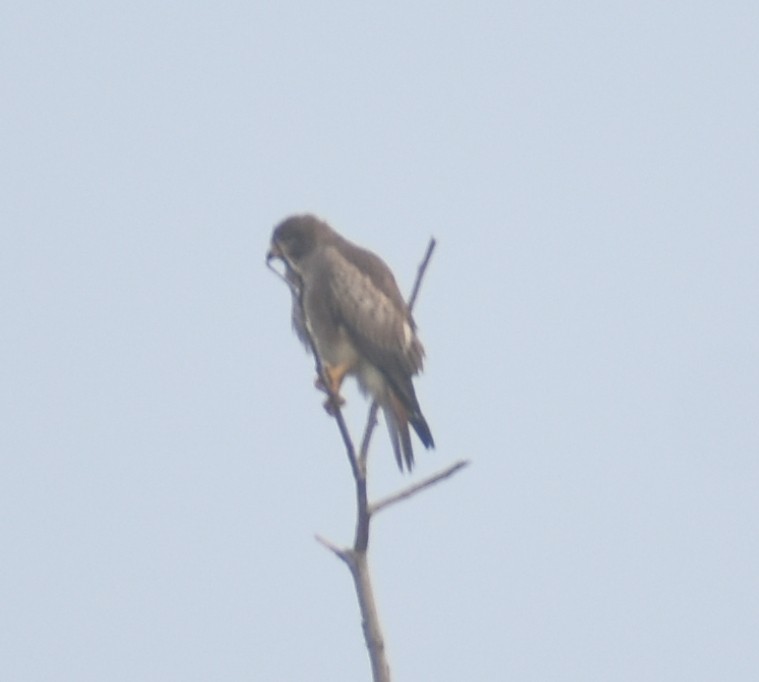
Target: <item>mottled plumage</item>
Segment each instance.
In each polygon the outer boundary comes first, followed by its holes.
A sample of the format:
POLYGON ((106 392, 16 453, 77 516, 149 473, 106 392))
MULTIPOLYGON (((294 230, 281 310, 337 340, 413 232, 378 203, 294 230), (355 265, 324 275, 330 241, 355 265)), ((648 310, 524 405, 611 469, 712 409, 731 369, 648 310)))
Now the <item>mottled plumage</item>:
POLYGON ((376 399, 383 411, 398 465, 411 470, 414 460, 408 425, 412 425, 425 447, 434 447, 434 442, 415 395, 412 377, 422 369, 424 350, 416 334, 414 322, 388 266, 376 255, 351 243, 314 216, 301 215, 288 218, 274 229, 267 259, 281 258, 286 266, 286 276, 293 292, 293 326, 299 338, 308 346, 308 338, 303 313, 307 317, 312 336, 335 394, 339 395, 340 384, 345 375, 355 375, 362 390, 376 399))

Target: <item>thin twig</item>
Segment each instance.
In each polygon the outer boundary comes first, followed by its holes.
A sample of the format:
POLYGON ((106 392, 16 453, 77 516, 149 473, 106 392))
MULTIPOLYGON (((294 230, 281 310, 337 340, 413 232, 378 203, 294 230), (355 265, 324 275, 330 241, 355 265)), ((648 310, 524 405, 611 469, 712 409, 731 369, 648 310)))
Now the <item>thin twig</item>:
POLYGON ((410 313, 412 311, 419 294, 424 275, 432 256, 432 254, 436 245, 436 241, 434 237, 431 237, 424 257, 418 268, 416 280, 407 304, 410 313))
MULTIPOLYGON (((337 400, 331 390, 327 389, 333 413, 346 449, 346 452, 354 477, 363 477, 356 456, 355 449, 346 424, 340 407, 337 400)), ((324 380, 326 374, 320 370, 320 377, 324 380)))
MULTIPOLYGON (((273 266, 268 259, 266 262, 266 267, 269 269, 287 285, 292 291, 297 291, 294 287, 294 283, 287 279, 287 277, 280 272, 273 266)), ((287 266, 288 261, 284 260, 284 256, 280 256, 287 266)))
POLYGON ((351 565, 350 556, 350 550, 343 549, 338 547, 333 543, 316 533, 315 539, 324 547, 333 553, 340 559, 345 562, 350 566, 351 565))
POLYGON ((471 463, 467 460, 460 460, 447 468, 427 478, 400 491, 371 504, 369 508, 369 514, 373 515, 386 508, 401 501, 409 498, 427 488, 451 476, 471 463))
POLYGON ((379 407, 378 403, 376 401, 372 401, 368 414, 365 428, 359 452, 359 463, 365 474, 366 470, 366 462, 367 462, 369 446, 373 431, 377 423, 377 415, 379 407))

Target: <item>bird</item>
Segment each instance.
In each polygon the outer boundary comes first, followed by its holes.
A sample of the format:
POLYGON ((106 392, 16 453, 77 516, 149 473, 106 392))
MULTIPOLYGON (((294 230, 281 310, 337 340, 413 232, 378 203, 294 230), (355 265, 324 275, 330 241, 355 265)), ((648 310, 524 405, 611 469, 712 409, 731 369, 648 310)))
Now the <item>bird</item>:
POLYGON ((414 455, 409 428, 410 424, 426 449, 435 448, 432 434, 418 402, 412 378, 423 369, 424 349, 417 335, 415 322, 390 269, 383 260, 374 253, 358 246, 342 236, 325 222, 312 214, 298 214, 286 218, 274 228, 266 257, 267 265, 275 258, 284 262, 284 276, 292 292, 292 322, 295 333, 309 351, 318 353, 327 387, 318 376, 316 385, 328 394, 325 408, 334 410, 330 396, 343 405, 340 389, 346 376, 355 377, 362 392, 376 400, 383 413, 397 465, 401 471, 411 471, 414 465, 414 455))

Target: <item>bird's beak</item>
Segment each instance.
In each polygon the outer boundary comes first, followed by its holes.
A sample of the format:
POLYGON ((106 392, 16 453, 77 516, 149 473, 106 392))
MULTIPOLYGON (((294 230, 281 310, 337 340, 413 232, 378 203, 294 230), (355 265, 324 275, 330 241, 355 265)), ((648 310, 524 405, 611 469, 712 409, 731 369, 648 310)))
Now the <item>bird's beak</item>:
POLYGON ((278 258, 282 259, 282 252, 280 247, 278 243, 272 241, 269 249, 266 255, 266 263, 270 264, 271 260, 278 258))

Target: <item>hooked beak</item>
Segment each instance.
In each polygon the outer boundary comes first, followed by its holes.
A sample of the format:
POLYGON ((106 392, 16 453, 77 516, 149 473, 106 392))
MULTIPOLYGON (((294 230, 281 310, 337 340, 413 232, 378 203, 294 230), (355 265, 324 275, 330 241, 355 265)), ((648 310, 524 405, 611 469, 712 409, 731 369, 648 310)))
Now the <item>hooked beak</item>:
POLYGON ((274 259, 278 258, 282 259, 282 252, 280 247, 277 242, 272 241, 269 249, 266 255, 266 263, 269 264, 274 259))

